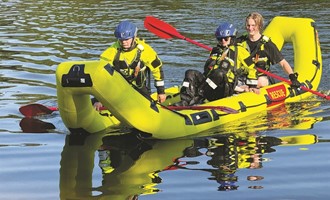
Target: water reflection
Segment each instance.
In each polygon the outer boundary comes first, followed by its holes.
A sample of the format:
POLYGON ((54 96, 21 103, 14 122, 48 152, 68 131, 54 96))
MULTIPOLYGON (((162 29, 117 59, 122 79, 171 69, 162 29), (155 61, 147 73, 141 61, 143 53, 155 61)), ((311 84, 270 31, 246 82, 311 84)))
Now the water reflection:
MULTIPOLYGON (((191 168, 188 166, 177 166, 181 169, 206 171, 210 173, 210 177, 207 179, 215 181, 219 184, 218 189, 220 191, 237 190, 239 186, 237 181, 240 179, 246 179, 250 181, 256 181, 263 180, 265 177, 252 175, 245 178, 243 177, 239 177, 235 173, 241 169, 259 169, 263 167, 263 162, 267 161, 262 155, 276 152, 274 146, 285 145, 305 145, 317 143, 317 139, 316 135, 310 134, 280 137, 281 138, 270 136, 260 136, 256 132, 250 133, 246 132, 246 133, 222 135, 210 138, 205 138, 207 142, 200 140, 194 140, 194 146, 186 148, 185 151, 184 157, 180 158, 181 162, 188 158, 195 157, 198 155, 203 155, 210 158, 207 162, 208 168, 191 168), (206 149, 205 153, 201 152, 206 149)), ((264 186, 251 186, 251 188, 258 189, 262 189, 264 186)))
POLYGON ((158 192, 157 185, 162 181, 158 174, 167 167, 173 164, 173 158, 182 157, 182 153, 185 148, 192 145, 193 140, 161 141, 144 141, 132 134, 112 136, 97 134, 87 136, 83 139, 84 134, 77 136, 71 135, 67 136, 65 145, 63 149, 62 156, 60 174, 60 181, 61 199, 74 198, 88 198, 93 197, 113 199, 128 199, 136 195, 145 194, 150 194, 158 192), (92 177, 94 165, 94 159, 98 159, 99 166, 102 170, 103 175, 101 185, 92 187, 92 177), (98 152, 98 156, 94 158, 95 152, 98 152))
POLYGON ((24 117, 26 118, 21 119, 20 123, 19 124, 24 134, 25 133, 44 133, 53 132, 53 128, 54 130, 56 128, 55 125, 49 122, 46 122, 39 119, 24 117))
MULTIPOLYGON (((36 119, 52 122, 56 129, 49 129, 49 124, 40 126, 40 122, 20 123, 26 128, 19 130, 18 123, 21 116, 18 111, 19 105, 37 102, 56 106, 55 73, 57 65, 63 61, 74 60, 97 59, 102 51, 108 47, 113 39, 113 31, 118 22, 125 18, 134 20, 140 29, 139 33, 157 50, 165 65, 166 86, 180 85, 186 68, 201 69, 207 56, 205 50, 181 40, 168 41, 158 38, 143 28, 143 20, 146 15, 153 15, 165 20, 186 36, 208 45, 214 44, 213 30, 220 21, 230 21, 240 29, 239 34, 243 33, 244 19, 248 12, 258 10, 263 14, 267 22, 275 16, 312 17, 317 23, 322 48, 323 64, 323 78, 318 91, 329 93, 330 56, 329 21, 329 0, 264 1, 254 0, 249 2, 237 0, 221 1, 157 1, 153 0, 143 1, 134 0, 130 1, 68 0, 57 1, 15 0, 0 1, 0 75, 1 139, 0 144, 2 185, 0 199, 58 199, 58 177, 53 175, 58 171, 58 152, 62 150, 60 186, 61 198, 84 199, 106 199, 106 193, 112 193, 106 187, 125 187, 109 175, 103 175, 99 165, 98 149, 103 144, 102 139, 105 135, 94 135, 86 139, 85 143, 79 145, 69 141, 69 135, 63 148, 62 139, 65 135, 55 135, 58 140, 54 140, 53 133, 60 128, 66 131, 59 117, 55 116, 36 119), (19 134, 23 132, 51 133, 41 135, 35 134, 19 134), (106 186, 100 180, 108 180, 106 186), (39 192, 41 183, 43 190, 39 192), (28 146, 33 148, 20 148, 28 146)), ((329 177, 328 168, 329 162, 328 145, 313 145, 313 150, 294 155, 296 160, 303 160, 302 163, 286 164, 280 166, 282 178, 270 175, 261 180, 254 176, 256 171, 248 171, 250 188, 268 188, 254 193, 250 192, 246 199, 262 199, 266 197, 272 199, 326 199, 329 190, 328 183, 329 177), (307 194, 301 194, 302 189, 313 191, 307 194), (300 165, 307 170, 299 173, 300 165), (308 159, 313 164, 307 163, 304 159, 308 159), (271 188, 265 186, 265 180, 271 188)), ((158 173, 162 181, 156 188, 161 188, 163 182, 180 182, 173 186, 167 186, 167 191, 162 193, 172 198, 189 199, 222 199, 217 195, 204 188, 189 196, 190 190, 177 184, 183 183, 190 188, 202 188, 205 181, 216 184, 212 189, 217 190, 220 185, 210 171, 207 178, 203 174, 192 174, 197 183, 191 184, 191 179, 177 180, 188 172, 195 172, 200 169, 215 169, 205 161, 213 158, 206 155, 207 148, 197 148, 196 155, 186 154, 192 145, 188 144, 178 150, 176 162, 167 156, 166 170, 158 173), (165 171, 171 174, 164 177, 165 171)), ((269 113, 280 118, 268 122, 264 112, 259 116, 251 116, 251 120, 246 128, 252 133, 254 126, 257 131, 271 130, 263 132, 271 136, 274 131, 276 135, 306 133, 306 129, 322 137, 329 137, 328 131, 330 115, 329 103, 323 102, 318 106, 310 109, 316 113, 298 111, 299 104, 292 113, 289 106, 283 111, 269 113), (275 129, 283 126, 292 131, 288 132, 275 129)), ((140 177, 131 171, 143 165, 139 163, 147 158, 160 162, 158 157, 146 154, 154 152, 155 145, 151 145, 152 149, 144 152, 140 157, 129 164, 121 164, 122 173, 115 169, 110 173, 119 175, 125 172, 124 165, 133 177, 140 177)), ((245 186, 238 182, 232 182, 238 187, 228 199, 243 199, 245 186)), ((132 186, 126 183, 127 191, 119 190, 118 194, 126 197, 134 193, 139 184, 132 186)), ((290 63, 293 63, 293 56, 290 49, 284 49, 283 53, 290 63)), ((236 129, 233 123, 228 132, 242 133, 244 126, 236 129)), ((264 169, 268 166, 265 162, 267 155, 262 154, 261 162, 264 169)), ((220 135, 222 131, 215 130, 204 135, 220 135)), ((281 159, 293 161, 287 154, 280 154, 281 159)), ((281 146, 272 146, 276 151, 269 155, 277 155, 281 146)), ((246 180, 248 176, 240 177, 236 171, 237 180, 246 180)), ((160 199, 155 194, 150 199, 160 199)), ((270 163, 271 167, 276 170, 276 165, 270 163)), ((162 149, 170 148, 171 142, 167 146, 162 149)), ((139 193, 146 192, 140 188, 139 193)), ((309 110, 302 106, 302 110, 309 110)), ((165 150, 161 157, 167 153, 165 150)))
POLYGON ((136 199, 141 195, 154 194, 160 191, 158 185, 167 181, 161 177, 164 172, 170 173, 175 170, 199 171, 208 172, 209 176, 207 179, 218 184, 216 190, 222 191, 235 190, 239 189, 238 179, 247 179, 254 182, 258 181, 260 185, 252 185, 248 188, 263 189, 262 180, 268 177, 251 175, 247 177, 239 177, 236 172, 242 169, 255 169, 262 168, 265 160, 262 155, 276 152, 275 146, 283 145, 306 145, 318 142, 316 135, 310 134, 278 137, 266 136, 261 136, 256 132, 243 132, 239 134, 228 134, 194 139, 172 140, 143 140, 134 133, 121 135, 97 134, 89 135, 85 134, 73 135, 68 135, 62 153, 60 173, 60 199, 100 199, 136 199), (101 183, 93 183, 93 176, 96 172, 103 176, 101 183), (207 162, 201 163, 202 157, 206 158, 207 162))
POLYGON ((238 119, 235 121, 228 123, 222 125, 211 129, 196 135, 189 136, 190 138, 216 135, 226 133, 255 132, 283 130, 303 130, 312 129, 315 124, 322 122, 329 121, 330 117, 325 114, 329 111, 329 106, 324 103, 325 102, 309 99, 307 101, 291 103, 279 106, 269 110, 264 110, 249 116, 245 118, 238 119))

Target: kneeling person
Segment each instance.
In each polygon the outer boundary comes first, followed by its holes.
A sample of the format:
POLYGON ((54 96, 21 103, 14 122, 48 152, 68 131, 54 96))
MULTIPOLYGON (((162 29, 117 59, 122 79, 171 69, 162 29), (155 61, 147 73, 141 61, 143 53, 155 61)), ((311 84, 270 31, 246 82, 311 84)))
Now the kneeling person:
POLYGON ((219 99, 233 95, 235 93, 235 89, 241 89, 237 87, 238 81, 238 77, 244 75, 251 79, 256 79, 256 71, 254 67, 254 63, 252 61, 248 63, 244 60, 250 56, 250 54, 246 49, 236 44, 235 39, 236 41, 237 29, 231 24, 226 22, 219 25, 215 32, 215 36, 218 42, 217 46, 213 48, 205 64, 203 74, 197 70, 186 70, 185 76, 180 93, 181 101, 175 105, 191 105, 203 103, 205 99, 209 101, 213 101, 219 99))

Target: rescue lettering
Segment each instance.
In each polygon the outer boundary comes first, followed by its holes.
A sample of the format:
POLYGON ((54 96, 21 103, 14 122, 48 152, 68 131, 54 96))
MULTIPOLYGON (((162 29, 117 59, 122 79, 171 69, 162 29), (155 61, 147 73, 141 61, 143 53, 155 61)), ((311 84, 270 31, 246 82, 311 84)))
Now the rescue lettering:
POLYGON ((278 103, 285 100, 287 95, 285 86, 282 84, 283 85, 279 85, 272 87, 266 89, 269 97, 270 97, 270 99, 277 102, 278 103))
POLYGON ((269 92, 269 96, 270 95, 272 99, 279 99, 286 96, 284 91, 282 90, 277 90, 275 91, 269 92))

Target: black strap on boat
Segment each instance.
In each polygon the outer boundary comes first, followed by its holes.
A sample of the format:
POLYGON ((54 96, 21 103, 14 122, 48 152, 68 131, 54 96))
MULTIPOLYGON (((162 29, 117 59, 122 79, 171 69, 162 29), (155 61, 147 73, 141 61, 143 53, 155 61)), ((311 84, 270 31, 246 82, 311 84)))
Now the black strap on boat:
POLYGON ((238 102, 240 107, 241 112, 246 112, 247 110, 247 106, 241 101, 238 102))
MULTIPOLYGON (((298 96, 299 95, 307 92, 307 91, 300 88, 293 87, 289 87, 291 88, 288 88, 290 93, 290 97, 298 96)), ((307 88, 312 87, 311 83, 307 80, 303 83, 301 83, 301 87, 302 86, 307 88), (307 82, 308 82, 308 86, 304 83, 307 82)))
POLYGON ((104 66, 104 67, 107 72, 112 76, 113 75, 115 70, 114 67, 112 67, 109 63, 104 66))
POLYGON ((316 60, 313 60, 313 64, 319 69, 320 65, 320 62, 318 60, 318 42, 319 44, 318 38, 318 34, 316 28, 315 22, 311 22, 311 26, 313 27, 314 31, 314 36, 315 48, 316 56, 315 54, 316 60))
POLYGON ((266 104, 269 105, 272 103, 273 103, 273 102, 267 94, 264 95, 264 96, 266 100, 266 104))
POLYGON ((210 113, 209 113, 206 111, 203 111, 199 112, 191 114, 191 116, 195 125, 201 124, 205 123, 210 122, 212 121, 212 117, 211 117, 210 113))
POLYGON ((149 99, 151 104, 150 103, 150 108, 151 108, 157 112, 159 112, 159 110, 157 106, 156 106, 157 104, 161 106, 163 108, 172 112, 173 112, 178 115, 184 118, 185 120, 185 124, 188 125, 193 125, 193 123, 191 119, 186 115, 179 112, 171 109, 165 106, 154 100, 150 97, 146 99, 149 99))
POLYGON ((313 78, 310 80, 308 81, 312 82, 315 79, 317 72, 320 68, 320 62, 318 60, 318 41, 319 43, 317 34, 316 26, 314 22, 311 22, 311 26, 312 26, 314 31, 314 35, 315 51, 315 58, 317 59, 313 60, 312 59, 312 64, 316 66, 316 68, 313 78))
POLYGON ((219 115, 213 108, 211 111, 213 118, 214 121, 219 120, 219 115))
POLYGON ((68 73, 69 74, 66 74, 62 75, 62 79, 61 83, 62 87, 90 87, 94 84, 93 83, 91 79, 90 74, 85 74, 84 70, 85 64, 74 64, 70 69, 68 73))

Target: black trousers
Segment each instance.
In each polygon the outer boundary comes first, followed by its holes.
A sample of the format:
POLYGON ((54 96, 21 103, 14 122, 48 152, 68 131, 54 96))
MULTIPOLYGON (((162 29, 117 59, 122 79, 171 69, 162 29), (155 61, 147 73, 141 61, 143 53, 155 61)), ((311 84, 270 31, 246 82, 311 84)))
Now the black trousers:
POLYGON ((185 71, 185 76, 182 87, 180 91, 180 95, 181 99, 180 105, 193 105, 202 103, 206 99, 209 101, 213 101, 219 99, 230 96, 234 93, 234 84, 228 82, 227 75, 219 69, 213 70, 206 78, 203 73, 202 73, 197 70, 190 70, 185 71))

